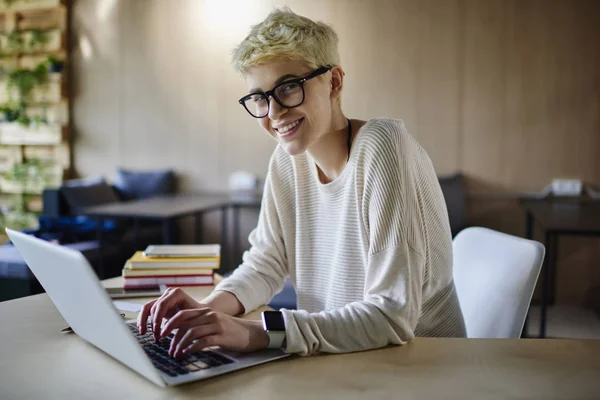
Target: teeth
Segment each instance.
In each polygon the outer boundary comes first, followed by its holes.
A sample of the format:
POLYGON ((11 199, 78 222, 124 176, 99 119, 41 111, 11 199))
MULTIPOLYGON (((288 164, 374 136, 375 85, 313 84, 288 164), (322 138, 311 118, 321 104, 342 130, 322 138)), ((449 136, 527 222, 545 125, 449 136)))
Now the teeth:
POLYGON ((279 133, 285 133, 290 130, 292 129, 299 124, 300 120, 297 120, 297 121, 277 129, 279 133))

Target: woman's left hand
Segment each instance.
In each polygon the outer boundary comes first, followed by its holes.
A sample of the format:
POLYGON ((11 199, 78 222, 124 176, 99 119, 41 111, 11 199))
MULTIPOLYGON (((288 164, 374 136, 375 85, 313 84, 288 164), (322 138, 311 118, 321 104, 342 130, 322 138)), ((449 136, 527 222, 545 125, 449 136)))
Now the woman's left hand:
POLYGON ((176 330, 170 345, 169 354, 176 359, 207 347, 218 346, 224 349, 241 352, 250 352, 266 348, 269 342, 269 338, 262 328, 262 324, 258 321, 251 321, 233 317, 207 307, 205 308, 191 309, 179 311, 167 321, 160 334, 161 339, 176 330))

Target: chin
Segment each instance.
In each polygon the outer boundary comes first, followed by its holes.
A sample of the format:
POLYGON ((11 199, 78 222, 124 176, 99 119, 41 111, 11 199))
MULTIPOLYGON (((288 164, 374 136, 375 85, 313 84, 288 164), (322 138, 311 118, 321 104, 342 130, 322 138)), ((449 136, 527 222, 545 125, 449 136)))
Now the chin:
POLYGON ((305 147, 300 145, 297 143, 281 141, 279 141, 280 144, 287 153, 292 156, 296 156, 301 154, 305 152, 305 147))

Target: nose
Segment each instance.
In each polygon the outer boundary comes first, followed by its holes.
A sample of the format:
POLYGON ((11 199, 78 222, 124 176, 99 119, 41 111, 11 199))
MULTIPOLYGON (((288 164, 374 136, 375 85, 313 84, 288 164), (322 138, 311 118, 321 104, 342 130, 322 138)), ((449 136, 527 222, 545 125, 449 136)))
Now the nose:
POLYGON ((274 96, 270 96, 269 99, 269 110, 268 115, 269 119, 274 120, 278 119, 278 117, 285 113, 287 109, 281 106, 273 97, 274 96))

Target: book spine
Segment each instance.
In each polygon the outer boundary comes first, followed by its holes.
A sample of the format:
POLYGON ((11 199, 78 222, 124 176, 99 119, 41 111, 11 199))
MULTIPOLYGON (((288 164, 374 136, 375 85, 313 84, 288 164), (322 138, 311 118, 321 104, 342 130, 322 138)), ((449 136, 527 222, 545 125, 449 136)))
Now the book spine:
POLYGON ((159 268, 166 269, 172 268, 181 269, 193 268, 194 269, 202 268, 207 269, 218 269, 220 265, 217 263, 193 263, 189 264, 175 263, 160 263, 136 262, 130 261, 128 265, 130 269, 155 269, 159 268))
POLYGON ((127 261, 123 269, 123 274, 137 274, 141 275, 148 274, 148 275, 155 274, 165 274, 174 275, 178 274, 185 275, 210 275, 214 273, 214 269, 210 268, 136 268, 132 268, 131 263, 127 261))
POLYGON ((212 284, 214 281, 212 276, 208 277, 177 277, 161 278, 153 277, 141 278, 137 277, 133 278, 124 278, 125 286, 138 285, 162 285, 160 284, 169 285, 192 284, 212 284))
POLYGON ((126 275, 122 276, 126 279, 167 279, 188 278, 200 278, 205 279, 214 277, 212 274, 200 274, 178 275, 172 275, 165 274, 161 275, 136 275, 130 276, 126 275))
POLYGON ((125 268, 122 271, 122 277, 163 277, 186 276, 214 276, 214 271, 212 270, 199 271, 190 269, 191 270, 176 270, 174 271, 166 269, 144 270, 132 270, 125 268))
MULTIPOLYGON (((188 284, 165 284, 165 286, 170 287, 183 287, 204 286, 211 286, 214 284, 212 283, 190 283, 188 284)), ((126 284, 122 287, 127 290, 138 289, 147 289, 154 288, 157 286, 155 285, 142 284, 140 285, 126 284)))

